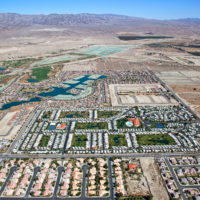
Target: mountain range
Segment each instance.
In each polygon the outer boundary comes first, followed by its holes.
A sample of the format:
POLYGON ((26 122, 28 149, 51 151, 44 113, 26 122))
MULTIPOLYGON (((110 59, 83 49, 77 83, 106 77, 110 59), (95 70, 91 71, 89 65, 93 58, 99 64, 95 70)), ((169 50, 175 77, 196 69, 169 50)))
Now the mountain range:
POLYGON ((103 28, 121 32, 126 31, 133 31, 139 32, 137 31, 145 32, 143 31, 151 32, 155 33, 155 32, 159 33, 172 34, 172 35, 177 34, 196 35, 200 36, 200 19, 192 19, 192 18, 173 20, 162 20, 146 19, 142 18, 119 15, 107 14, 56 14, 42 15, 44 14, 36 15, 25 15, 13 13, 0 13, 0 29, 2 30, 16 28, 20 28, 34 26, 40 26, 67 27, 93 27, 101 29, 103 28))

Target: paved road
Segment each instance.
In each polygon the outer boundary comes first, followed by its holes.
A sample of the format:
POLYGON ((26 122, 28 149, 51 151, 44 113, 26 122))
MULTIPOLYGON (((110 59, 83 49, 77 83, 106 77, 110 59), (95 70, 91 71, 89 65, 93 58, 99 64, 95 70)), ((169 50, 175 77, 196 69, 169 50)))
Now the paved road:
POLYGON ((58 174, 56 184, 54 189, 53 198, 57 197, 57 192, 59 185, 62 173, 64 171, 64 167, 60 166, 59 168, 58 166, 58 174))
POLYGON ((36 158, 34 159, 43 158, 41 159, 50 158, 54 159, 59 158, 81 158, 79 157, 88 158, 97 158, 108 157, 106 158, 112 157, 116 157, 114 156, 121 157, 154 157, 158 158, 166 156, 168 157, 185 156, 199 156, 199 152, 181 152, 179 153, 136 153, 118 154, 111 153, 109 154, 70 154, 63 154, 65 155, 59 154, 46 154, 40 155, 22 154, 0 154, 0 159, 15 158, 36 158))
POLYGON ((71 123, 73 122, 69 121, 69 124, 67 129, 67 133, 65 141, 63 148, 62 154, 66 153, 65 152, 68 139, 71 128, 71 123))
POLYGON ((0 196, 1 196, 9 180, 15 171, 16 171, 17 167, 18 166, 15 166, 11 167, 9 174, 6 179, 0 191, 0 196))
POLYGON ((187 199, 183 191, 184 187, 182 187, 179 183, 179 181, 170 163, 168 159, 169 158, 164 157, 166 164, 167 164, 170 171, 173 177, 176 184, 181 195, 183 200, 187 200, 187 199))
POLYGON ((109 176, 110 190, 110 199, 113 200, 114 200, 114 187, 113 183, 112 168, 111 157, 109 157, 108 160, 108 168, 109 176))
POLYGON ((112 119, 110 123, 112 124, 111 125, 112 131, 115 131, 114 127, 114 123, 112 119))
POLYGON ((34 182, 35 178, 37 174, 40 170, 40 167, 35 167, 34 169, 34 173, 31 180, 28 188, 25 195, 26 198, 29 196, 32 186, 34 182))
POLYGON ((79 198, 83 199, 87 199, 86 196, 86 178, 88 167, 89 166, 85 165, 82 167, 83 171, 83 175, 82 188, 81 197, 79 198))

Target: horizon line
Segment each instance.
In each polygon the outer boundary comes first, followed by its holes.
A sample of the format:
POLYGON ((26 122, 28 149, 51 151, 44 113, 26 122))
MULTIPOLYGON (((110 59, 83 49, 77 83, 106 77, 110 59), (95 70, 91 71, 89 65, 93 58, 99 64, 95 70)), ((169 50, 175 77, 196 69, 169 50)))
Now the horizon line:
POLYGON ((79 15, 83 14, 92 15, 109 15, 122 16, 136 18, 151 20, 158 20, 162 21, 173 20, 186 20, 184 19, 191 20, 200 20, 200 17, 193 17, 177 18, 164 18, 166 19, 154 18, 142 17, 127 15, 123 14, 109 13, 92 13, 88 12, 82 13, 44 13, 46 14, 42 13, 25 13, 9 12, 0 12, 0 14, 9 14, 26 15, 42 15, 46 16, 51 15, 79 15))

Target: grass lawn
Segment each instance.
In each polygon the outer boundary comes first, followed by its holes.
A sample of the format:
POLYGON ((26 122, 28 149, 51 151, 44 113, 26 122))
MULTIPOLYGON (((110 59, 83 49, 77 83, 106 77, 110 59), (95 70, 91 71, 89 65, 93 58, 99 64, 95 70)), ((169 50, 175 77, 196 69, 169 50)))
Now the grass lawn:
POLYGON ((89 116, 89 115, 88 111, 68 111, 66 112, 61 112, 59 118, 88 118, 89 116))
POLYGON ((48 79, 48 74, 51 70, 51 67, 47 66, 45 67, 41 67, 32 69, 32 72, 31 77, 38 81, 39 82, 43 80, 48 79))
POLYGON ((39 146, 44 147, 46 147, 48 144, 50 137, 51 136, 43 135, 40 141, 39 146))
POLYGON ((108 129, 108 124, 105 122, 93 122, 83 123, 77 122, 75 125, 75 129, 108 129))
POLYGON ((136 135, 137 139, 139 145, 174 145, 176 144, 172 137, 171 137, 167 134, 153 134, 151 135, 136 135))
POLYGON ((85 147, 86 145, 87 137, 84 135, 74 135, 72 141, 72 146, 81 147, 85 147))
POLYGON ((110 146, 127 146, 127 144, 126 139, 124 135, 109 135, 109 142, 110 146))
POLYGON ((98 118, 107 118, 112 117, 120 113, 120 111, 98 111, 98 118))

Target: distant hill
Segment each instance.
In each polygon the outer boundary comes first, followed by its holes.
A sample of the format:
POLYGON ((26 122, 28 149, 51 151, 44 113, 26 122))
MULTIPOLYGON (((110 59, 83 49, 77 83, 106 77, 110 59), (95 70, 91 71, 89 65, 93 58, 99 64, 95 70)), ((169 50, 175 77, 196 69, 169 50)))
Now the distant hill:
POLYGON ((38 25, 42 26, 67 27, 94 27, 99 30, 102 30, 102 26, 107 32, 112 32, 112 31, 116 33, 117 31, 124 32, 130 31, 131 32, 151 32, 157 34, 157 33, 162 34, 173 34, 200 35, 200 19, 190 19, 168 20, 157 20, 140 18, 127 16, 108 14, 65 14, 33 15, 24 15, 12 13, 0 13, 0 29, 20 28, 38 25))
POLYGON ((178 19, 178 21, 183 21, 196 22, 200 22, 200 18, 184 18, 182 19, 178 19))
POLYGON ((77 15, 71 14, 59 14, 39 15, 24 15, 12 13, 0 13, 0 24, 2 27, 13 26, 22 26, 39 25, 53 25, 57 26, 57 25, 61 26, 72 25, 97 25, 102 24, 100 25, 107 24, 111 24, 117 22, 115 21, 121 22, 133 20, 141 20, 140 18, 136 18, 132 17, 118 15, 104 14, 106 15, 88 14, 75 14, 77 15))

